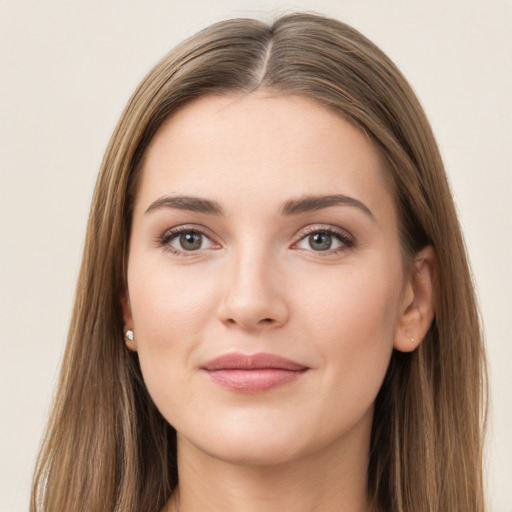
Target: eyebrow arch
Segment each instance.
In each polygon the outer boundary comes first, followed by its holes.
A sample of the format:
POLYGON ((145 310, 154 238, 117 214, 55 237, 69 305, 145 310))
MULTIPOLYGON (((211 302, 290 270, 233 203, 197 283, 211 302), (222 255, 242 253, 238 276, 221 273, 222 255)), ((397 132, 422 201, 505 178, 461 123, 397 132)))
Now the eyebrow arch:
POLYGON ((281 210, 282 215, 295 215, 305 213, 339 205, 345 205, 358 208, 375 221, 375 217, 369 208, 362 202, 354 198, 340 194, 335 195, 317 196, 309 196, 288 201, 284 205, 281 210))
POLYGON ((145 212, 146 214, 162 208, 168 208, 191 211, 196 212, 213 215, 223 215, 222 207, 216 201, 189 196, 163 196, 152 203, 145 212))

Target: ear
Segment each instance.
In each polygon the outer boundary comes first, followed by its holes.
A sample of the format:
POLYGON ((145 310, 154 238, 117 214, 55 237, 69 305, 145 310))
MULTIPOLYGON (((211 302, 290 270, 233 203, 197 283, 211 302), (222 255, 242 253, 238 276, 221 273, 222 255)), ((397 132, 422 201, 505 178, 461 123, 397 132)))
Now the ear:
POLYGON ((134 334, 130 340, 126 335, 126 334, 129 329, 133 334, 133 320, 130 303, 125 293, 123 293, 120 300, 123 313, 124 327, 123 331, 126 346, 129 350, 133 351, 137 351, 137 343, 134 334))
POLYGON ((435 286, 437 271, 437 260, 434 250, 431 246, 427 246, 415 255, 404 289, 403 298, 397 328, 395 333, 394 348, 403 352, 410 352, 417 348, 429 329, 435 314, 435 286))

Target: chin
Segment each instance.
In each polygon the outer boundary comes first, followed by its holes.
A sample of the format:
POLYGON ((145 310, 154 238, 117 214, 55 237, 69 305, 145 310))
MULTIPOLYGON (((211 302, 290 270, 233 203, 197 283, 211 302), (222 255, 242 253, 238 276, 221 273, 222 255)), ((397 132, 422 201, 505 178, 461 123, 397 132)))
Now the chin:
POLYGON ((247 466, 265 466, 281 464, 299 458, 311 449, 310 443, 294 435, 286 428, 280 428, 275 425, 264 428, 241 428, 239 424, 237 429, 216 428, 211 426, 207 433, 202 432, 188 437, 178 434, 181 447, 186 449, 191 448, 209 457, 236 465, 247 466))
POLYGON ((282 464, 292 461, 301 457, 303 450, 295 446, 284 445, 280 443, 254 439, 250 442, 231 442, 227 445, 217 446, 212 450, 211 446, 205 447, 205 451, 213 458, 232 464, 242 466, 270 466, 282 464))

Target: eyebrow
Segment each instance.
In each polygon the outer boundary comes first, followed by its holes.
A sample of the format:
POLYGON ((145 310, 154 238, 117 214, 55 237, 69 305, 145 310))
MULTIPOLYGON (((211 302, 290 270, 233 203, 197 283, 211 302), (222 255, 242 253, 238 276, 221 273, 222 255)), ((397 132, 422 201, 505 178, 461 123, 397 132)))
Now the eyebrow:
POLYGON ((196 197, 186 196, 165 196, 158 199, 151 204, 146 211, 146 214, 162 208, 169 208, 190 211, 213 215, 223 215, 223 209, 217 202, 210 200, 196 197))
MULTIPOLYGON (((287 216, 297 215, 340 205, 350 206, 358 208, 373 220, 376 219, 370 209, 361 201, 345 195, 339 194, 335 195, 315 196, 308 196, 296 199, 286 201, 280 210, 281 214, 287 216)), ((177 209, 219 216, 225 215, 220 204, 212 200, 190 196, 163 196, 152 203, 145 212, 146 214, 159 209, 166 208, 177 209)))
POLYGON ((333 206, 342 205, 350 206, 358 208, 373 220, 376 220, 372 212, 364 203, 357 199, 341 194, 335 194, 337 195, 315 196, 309 196, 293 200, 287 201, 281 209, 281 213, 284 215, 295 215, 315 211, 333 206))

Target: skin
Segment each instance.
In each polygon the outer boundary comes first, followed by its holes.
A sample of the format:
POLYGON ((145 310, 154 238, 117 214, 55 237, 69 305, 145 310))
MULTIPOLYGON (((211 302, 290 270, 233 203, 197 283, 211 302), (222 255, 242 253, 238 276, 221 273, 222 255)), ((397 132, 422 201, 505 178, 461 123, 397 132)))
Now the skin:
POLYGON ((379 156, 370 140, 343 118, 308 99, 261 91, 241 97, 203 97, 185 106, 164 123, 146 152, 142 178, 134 211, 128 263, 128 291, 122 300, 126 325, 134 331, 134 340, 126 343, 138 353, 145 383, 160 412, 177 429, 180 484, 167 509, 184 511, 367 511, 366 472, 374 401, 383 380, 393 347, 403 351, 415 349, 432 320, 432 250, 426 247, 405 270, 397 225, 397 214, 390 185, 379 156), (299 363, 308 369, 292 382, 254 394, 219 387, 201 368, 209 360, 232 351, 245 354, 273 353, 299 363), (283 214, 283 204, 309 196, 326 196, 343 195, 356 201, 332 204, 313 211, 283 214), (161 198, 188 196, 214 201, 223 214, 184 210, 161 198), (182 226, 187 232, 201 230, 199 249, 185 250, 177 233, 168 230, 182 226), (309 236, 312 231, 331 239, 331 248, 319 250, 309 236), (327 234, 330 229, 343 236, 341 240, 327 234))

